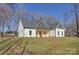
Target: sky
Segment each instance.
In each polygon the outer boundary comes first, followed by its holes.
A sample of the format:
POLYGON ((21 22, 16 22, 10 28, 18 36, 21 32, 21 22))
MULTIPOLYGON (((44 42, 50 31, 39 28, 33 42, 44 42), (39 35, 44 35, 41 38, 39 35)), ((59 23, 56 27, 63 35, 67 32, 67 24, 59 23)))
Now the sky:
POLYGON ((31 12, 37 13, 40 14, 49 15, 55 17, 60 21, 63 22, 64 21, 64 17, 63 14, 68 11, 69 11, 73 8, 73 4, 70 4, 66 3, 68 4, 64 3, 26 3, 28 4, 23 4, 25 9, 31 12))
MULTIPOLYGON (((20 7, 21 9, 21 7, 30 12, 32 12, 38 14, 49 16, 52 16, 56 18, 56 20, 59 20, 60 22, 64 22, 64 16, 63 16, 65 12, 72 10, 73 6, 73 4, 70 4, 66 3, 68 4, 64 3, 59 3, 61 4, 57 3, 28 3, 24 4, 16 4, 15 9, 18 9, 20 7)), ((27 15, 26 17, 28 17, 27 15)), ((69 20, 68 21, 69 23, 69 20)))

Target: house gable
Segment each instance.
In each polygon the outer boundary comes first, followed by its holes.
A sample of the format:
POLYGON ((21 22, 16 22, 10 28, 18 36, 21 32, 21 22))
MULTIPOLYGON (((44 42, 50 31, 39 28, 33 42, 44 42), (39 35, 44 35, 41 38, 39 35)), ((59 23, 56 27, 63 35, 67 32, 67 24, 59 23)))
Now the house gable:
POLYGON ((56 27, 56 37, 64 37, 65 35, 65 28, 63 24, 58 24, 56 27))
POLYGON ((64 25, 63 24, 59 24, 55 27, 61 29, 65 29, 64 25))
POLYGON ((19 20, 19 24, 18 31, 18 35, 19 37, 23 37, 24 33, 24 30, 23 25, 21 20, 19 20))

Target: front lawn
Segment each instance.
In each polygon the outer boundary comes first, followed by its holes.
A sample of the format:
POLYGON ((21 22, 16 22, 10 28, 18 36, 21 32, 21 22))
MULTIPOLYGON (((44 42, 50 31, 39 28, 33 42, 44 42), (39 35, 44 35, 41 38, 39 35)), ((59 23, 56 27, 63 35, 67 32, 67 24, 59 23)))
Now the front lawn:
POLYGON ((74 37, 70 38, 72 37, 66 37, 64 38, 15 38, 9 39, 4 41, 0 40, 0 47, 1 51, 0 49, 0 54, 8 54, 6 55, 10 54, 11 56, 11 54, 15 55, 20 54, 25 54, 40 55, 59 55, 63 54, 61 55, 70 54, 68 55, 75 54, 79 54, 79 38, 74 37))

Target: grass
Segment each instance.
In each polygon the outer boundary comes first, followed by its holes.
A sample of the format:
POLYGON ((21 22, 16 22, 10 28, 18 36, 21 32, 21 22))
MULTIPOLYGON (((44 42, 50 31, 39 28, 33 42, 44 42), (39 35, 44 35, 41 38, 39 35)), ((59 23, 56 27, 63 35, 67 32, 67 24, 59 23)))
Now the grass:
POLYGON ((19 54, 20 55, 25 54, 40 55, 74 55, 78 54, 79 56, 79 38, 73 37, 66 37, 62 38, 18 38, 8 39, 10 38, 3 40, 5 41, 0 40, 0 49, 3 49, 1 50, 0 50, 0 54, 6 55, 4 54, 8 55, 6 54, 14 55, 18 55, 19 54))

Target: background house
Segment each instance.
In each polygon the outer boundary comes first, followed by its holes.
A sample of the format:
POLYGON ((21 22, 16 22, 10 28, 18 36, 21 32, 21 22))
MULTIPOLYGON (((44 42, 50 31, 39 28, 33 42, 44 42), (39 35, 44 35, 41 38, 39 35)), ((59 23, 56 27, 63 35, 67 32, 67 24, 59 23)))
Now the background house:
POLYGON ((19 23, 18 32, 18 36, 21 37, 64 37, 65 35, 65 29, 63 24, 57 23, 49 24, 44 20, 20 20, 19 23))

